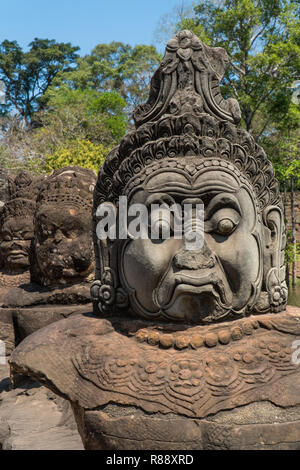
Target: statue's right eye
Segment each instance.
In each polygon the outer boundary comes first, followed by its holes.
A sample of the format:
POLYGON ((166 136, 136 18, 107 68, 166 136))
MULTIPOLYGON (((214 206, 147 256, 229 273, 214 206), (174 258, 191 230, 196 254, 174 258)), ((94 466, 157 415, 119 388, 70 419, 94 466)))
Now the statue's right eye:
POLYGON ((8 232, 3 232, 2 235, 4 241, 11 241, 12 239, 12 235, 8 232))
POLYGON ((170 238, 173 234, 174 226, 174 216, 169 209, 164 209, 162 210, 158 210, 151 213, 150 228, 150 238, 155 240, 160 239, 166 239, 170 238))

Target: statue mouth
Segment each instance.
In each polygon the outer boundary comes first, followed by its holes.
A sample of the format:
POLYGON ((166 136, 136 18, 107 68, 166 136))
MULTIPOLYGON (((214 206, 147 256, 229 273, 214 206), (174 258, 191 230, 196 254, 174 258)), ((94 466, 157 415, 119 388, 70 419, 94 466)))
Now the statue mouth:
POLYGON ((232 304, 232 293, 222 272, 218 273, 215 269, 206 268, 208 269, 191 270, 193 271, 185 270, 175 273, 168 272, 156 293, 156 301, 160 308, 166 316, 180 318, 184 317, 198 322, 200 318, 207 321, 225 316, 231 308, 232 304))
POLYGON ((13 261, 28 257, 28 253, 25 252, 21 250, 13 250, 9 252, 7 258, 8 256, 9 260, 13 261))
POLYGON ((208 269, 203 270, 192 272, 193 276, 189 271, 188 273, 182 272, 178 275, 175 275, 175 284, 176 282, 175 291, 180 286, 185 285, 188 291, 189 286, 196 289, 190 289, 196 293, 199 293, 212 290, 211 291, 214 295, 220 297, 221 301, 228 304, 228 300, 224 283, 214 270, 208 269), (197 276, 197 272, 198 272, 199 276, 197 276))

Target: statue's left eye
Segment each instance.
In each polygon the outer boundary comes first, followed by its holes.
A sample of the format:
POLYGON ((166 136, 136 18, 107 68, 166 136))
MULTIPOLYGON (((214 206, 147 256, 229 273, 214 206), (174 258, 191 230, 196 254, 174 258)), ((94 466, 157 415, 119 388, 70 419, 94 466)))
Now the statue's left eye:
POLYGON ((6 232, 3 232, 2 237, 3 235, 3 240, 6 241, 11 241, 12 239, 12 235, 6 232))
POLYGON ((236 225, 231 219, 225 218, 218 222, 216 229, 216 232, 223 235, 228 235, 233 231, 236 226, 236 225))
POLYGON ((158 211, 152 214, 149 229, 150 227, 150 239, 166 239, 173 235, 173 214, 168 210, 164 210, 162 211, 158 211))
POLYGON ((33 232, 22 232, 22 238, 25 240, 29 240, 33 238, 34 238, 34 236, 33 232))
POLYGON ((220 235, 224 236, 228 236, 235 231, 241 220, 241 215, 235 210, 231 208, 223 208, 215 212, 209 220, 205 220, 204 227, 205 232, 211 232, 220 235))

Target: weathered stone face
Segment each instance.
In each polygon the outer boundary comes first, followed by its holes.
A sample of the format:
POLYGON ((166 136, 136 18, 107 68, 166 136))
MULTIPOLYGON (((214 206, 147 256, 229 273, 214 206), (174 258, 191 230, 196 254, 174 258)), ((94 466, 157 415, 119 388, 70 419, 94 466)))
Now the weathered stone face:
POLYGON ((148 103, 137 108, 134 114, 136 129, 124 137, 119 147, 111 152, 99 173, 94 200, 94 214, 95 234, 99 218, 96 213, 99 205, 104 202, 113 203, 118 212, 118 196, 127 196, 129 206, 134 203, 144 204, 168 202, 183 205, 185 201, 192 200, 204 205, 204 248, 197 250, 185 250, 185 239, 179 240, 172 236, 166 240, 99 241, 95 235, 96 258, 96 281, 92 291, 96 312, 115 312, 125 307, 135 314, 148 318, 169 319, 198 323, 237 318, 253 313, 277 312, 285 309, 287 294, 285 280, 284 257, 285 240, 282 207, 278 185, 270 162, 261 147, 257 145, 250 134, 236 126, 240 118, 239 104, 235 100, 222 98, 219 87, 227 62, 227 54, 223 49, 207 47, 189 31, 182 31, 168 43, 165 56, 153 78, 148 103))
POLYGON ((180 171, 173 169, 164 169, 144 181, 145 189, 135 192, 129 203, 129 208, 133 203, 158 204, 168 200, 168 207, 178 203, 182 208, 186 200, 204 204, 204 244, 200 250, 187 249, 185 238, 174 239, 174 217, 170 217, 170 238, 157 240, 145 239, 131 240, 126 243, 123 254, 123 268, 125 287, 136 290, 132 303, 136 312, 149 316, 161 311, 165 317, 196 322, 216 320, 228 314, 232 310, 239 312, 257 301, 259 282, 262 278, 262 265, 260 257, 261 234, 254 194, 250 187, 240 182, 236 175, 227 168, 215 165, 196 170, 192 176, 185 167, 180 171))
POLYGON ((44 286, 55 286, 79 283, 88 279, 92 274, 94 265, 93 258, 92 232, 91 217, 92 197, 96 176, 93 171, 75 167, 68 167, 55 171, 49 178, 46 184, 42 187, 37 199, 37 207, 34 220, 35 232, 32 254, 31 276, 33 281, 44 286))
POLYGON ((27 268, 29 267, 29 257, 31 241, 34 237, 33 228, 33 216, 23 217, 19 217, 11 218, 4 222, 2 226, 2 238, 0 241, 0 250, 5 267, 10 269, 27 268))
POLYGON ((40 186, 47 176, 43 175, 32 175, 27 171, 22 171, 13 177, 11 176, 7 177, 7 191, 8 199, 0 212, 0 260, 2 257, 2 266, 5 270, 13 273, 28 270, 30 262, 29 257, 31 243, 34 237, 33 219, 35 208, 36 197, 40 186))
POLYGON ((13 273, 28 270, 30 262, 29 260, 31 243, 34 237, 33 220, 35 205, 34 201, 21 198, 16 198, 7 202, 4 206, 1 212, 0 252, 0 257, 2 260, 2 266, 4 270, 13 273))
POLYGON ((45 205, 39 208, 35 218, 36 238, 35 244, 36 262, 45 280, 47 278, 55 280, 60 283, 70 283, 84 279, 90 274, 93 267, 93 253, 91 241, 91 218, 89 214, 77 207, 71 205, 62 207, 51 205, 45 205))

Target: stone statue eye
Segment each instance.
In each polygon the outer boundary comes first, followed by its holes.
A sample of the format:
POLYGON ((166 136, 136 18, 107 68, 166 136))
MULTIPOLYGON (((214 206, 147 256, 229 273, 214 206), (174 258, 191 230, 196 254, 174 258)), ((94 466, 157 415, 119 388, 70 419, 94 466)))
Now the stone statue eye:
POLYGON ((173 215, 170 210, 166 209, 161 211, 154 212, 151 216, 151 221, 150 226, 151 230, 150 237, 152 239, 166 239, 173 235, 173 229, 174 225, 173 220, 173 215))
POLYGON ((233 231, 236 226, 236 225, 232 220, 228 218, 224 218, 218 222, 216 229, 216 232, 223 235, 228 235, 233 231))
POLYGON ((40 234, 42 238, 46 239, 51 236, 53 236, 53 230, 50 228, 46 226, 42 225, 41 227, 40 234))
POLYGON ((27 231, 26 232, 22 232, 21 237, 25 240, 29 240, 33 238, 34 238, 34 236, 33 232, 27 231))
POLYGON ((241 215, 235 210, 231 208, 223 208, 215 212, 210 219, 206 220, 204 224, 204 228, 205 232, 212 232, 220 235, 227 236, 231 234, 236 228, 239 224, 241 220, 241 215))
POLYGON ((11 241, 12 239, 12 238, 11 234, 7 232, 3 232, 2 235, 4 241, 11 241))
POLYGON ((77 238, 79 234, 79 231, 77 230, 70 230, 68 231, 63 231, 63 234, 66 238, 73 239, 77 238))

